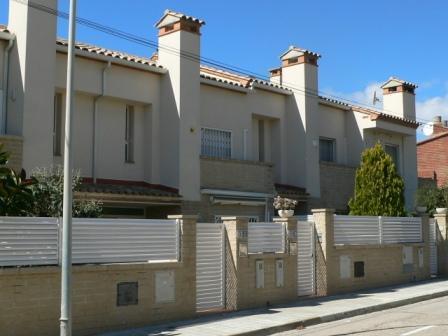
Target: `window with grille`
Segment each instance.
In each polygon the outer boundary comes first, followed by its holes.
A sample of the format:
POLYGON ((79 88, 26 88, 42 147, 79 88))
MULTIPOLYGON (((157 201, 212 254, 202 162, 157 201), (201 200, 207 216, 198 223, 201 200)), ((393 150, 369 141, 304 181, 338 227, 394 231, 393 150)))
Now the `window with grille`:
POLYGON ((134 107, 127 104, 126 108, 126 112, 125 133, 125 162, 129 163, 133 163, 134 161, 134 107))
POLYGON ((201 155, 210 157, 231 159, 231 132, 229 131, 220 130, 208 128, 201 128, 201 155))
POLYGON ((390 155, 396 167, 397 171, 399 171, 399 146, 397 145, 386 144, 384 147, 387 154, 390 155))
POLYGON ((320 161, 333 162, 337 161, 336 160, 336 145, 335 147, 336 142, 335 139, 325 138, 320 138, 319 141, 319 147, 320 161))

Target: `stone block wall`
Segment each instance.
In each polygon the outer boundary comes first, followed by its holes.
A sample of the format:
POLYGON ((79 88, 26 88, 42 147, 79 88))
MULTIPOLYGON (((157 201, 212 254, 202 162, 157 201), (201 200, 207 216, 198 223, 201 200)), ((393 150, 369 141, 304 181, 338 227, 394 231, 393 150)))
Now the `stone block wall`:
MULTIPOLYGON (((182 239, 182 256, 180 262, 95 265, 81 265, 73 267, 73 335, 92 335, 103 331, 125 329, 167 321, 195 317, 196 310, 196 220, 185 218, 183 222, 182 239), (174 302, 157 303, 155 296, 155 274, 159 271, 174 271, 175 297, 174 302), (138 304, 117 306, 117 285, 123 282, 138 282, 138 304)), ((0 336, 40 335, 59 335, 60 295, 60 268, 55 265, 45 267, 13 268, 0 268, 0 336)))
MULTIPOLYGON (((22 168, 22 161, 23 141, 22 137, 18 136, 10 135, 0 135, 0 144, 4 144, 4 150, 10 153, 10 156, 8 166, 14 170, 19 173, 22 168)), ((28 176, 30 172, 27 172, 28 176)))

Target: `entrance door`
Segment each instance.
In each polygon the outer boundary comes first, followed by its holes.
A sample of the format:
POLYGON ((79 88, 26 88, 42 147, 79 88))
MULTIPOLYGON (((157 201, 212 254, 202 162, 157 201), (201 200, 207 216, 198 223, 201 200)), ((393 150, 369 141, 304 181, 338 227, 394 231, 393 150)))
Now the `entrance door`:
POLYGON ((298 261, 298 296, 307 296, 315 294, 315 250, 314 223, 309 221, 299 221, 297 227, 298 261))

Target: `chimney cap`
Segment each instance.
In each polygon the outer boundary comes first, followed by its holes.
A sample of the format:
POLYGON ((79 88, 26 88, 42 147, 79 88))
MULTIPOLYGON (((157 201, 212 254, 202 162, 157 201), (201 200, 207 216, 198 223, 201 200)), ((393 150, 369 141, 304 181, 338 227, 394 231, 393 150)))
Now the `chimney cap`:
POLYGON ((298 47, 291 45, 290 45, 287 51, 286 51, 280 55, 280 59, 283 60, 288 59, 294 57, 300 56, 304 54, 306 54, 314 56, 318 58, 322 57, 321 56, 320 54, 313 52, 309 50, 298 47))
POLYGON ((417 85, 411 82, 406 81, 398 78, 398 77, 391 76, 381 87, 382 89, 386 89, 392 87, 404 86, 410 88, 414 89, 418 87, 417 85))
POLYGON ((440 124, 442 123, 442 116, 438 115, 439 116, 434 116, 432 121, 435 123, 440 124))
POLYGON ((205 21, 201 19, 186 15, 182 13, 173 11, 168 9, 166 9, 163 15, 155 25, 155 27, 160 29, 161 28, 167 25, 169 25, 182 20, 187 21, 198 24, 200 26, 205 25, 205 21))

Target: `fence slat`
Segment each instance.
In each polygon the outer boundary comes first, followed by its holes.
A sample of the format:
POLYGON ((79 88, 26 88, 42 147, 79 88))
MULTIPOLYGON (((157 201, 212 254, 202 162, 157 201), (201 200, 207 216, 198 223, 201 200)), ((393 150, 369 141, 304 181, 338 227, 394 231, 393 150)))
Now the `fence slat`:
POLYGON ((285 228, 283 224, 277 223, 271 223, 256 222, 248 224, 248 253, 279 252, 284 252, 285 248, 285 228))

